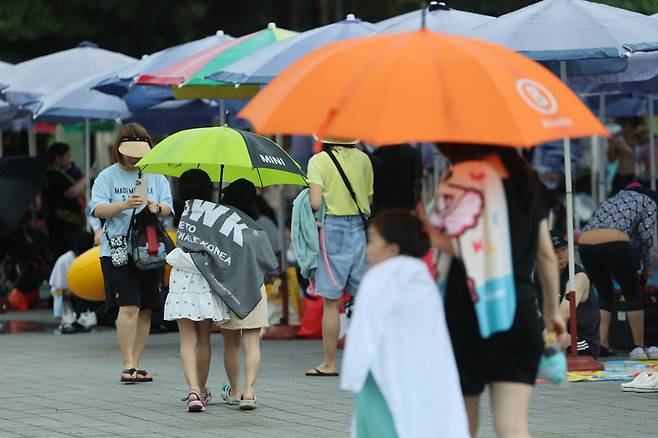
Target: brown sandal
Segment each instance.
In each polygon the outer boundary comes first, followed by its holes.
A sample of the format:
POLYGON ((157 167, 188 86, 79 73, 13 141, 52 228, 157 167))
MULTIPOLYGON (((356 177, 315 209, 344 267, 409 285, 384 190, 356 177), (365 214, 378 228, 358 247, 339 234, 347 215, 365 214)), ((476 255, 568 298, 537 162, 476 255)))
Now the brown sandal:
POLYGON ((133 368, 129 369, 125 369, 121 371, 122 376, 121 377, 120 381, 127 384, 136 383, 138 382, 136 372, 137 374, 137 370, 133 368), (131 376, 130 378, 124 377, 123 374, 127 374, 131 376))

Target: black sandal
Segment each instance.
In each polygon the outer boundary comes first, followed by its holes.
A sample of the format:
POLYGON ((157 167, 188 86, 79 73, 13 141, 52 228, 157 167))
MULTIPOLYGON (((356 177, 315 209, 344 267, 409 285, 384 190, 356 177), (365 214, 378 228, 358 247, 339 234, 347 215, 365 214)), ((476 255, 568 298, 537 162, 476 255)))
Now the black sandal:
POLYGON ((150 377, 146 377, 148 374, 148 372, 144 370, 135 370, 138 377, 136 377, 135 381, 138 382, 152 382, 154 378, 150 377), (144 377, 139 377, 139 376, 143 376, 144 377))
POLYGON ((120 381, 123 383, 128 383, 126 384, 134 383, 138 382, 136 374, 137 370, 133 368, 129 369, 123 369, 121 372, 122 375, 120 381), (127 374, 131 376, 130 378, 127 378, 123 376, 123 374, 127 374))

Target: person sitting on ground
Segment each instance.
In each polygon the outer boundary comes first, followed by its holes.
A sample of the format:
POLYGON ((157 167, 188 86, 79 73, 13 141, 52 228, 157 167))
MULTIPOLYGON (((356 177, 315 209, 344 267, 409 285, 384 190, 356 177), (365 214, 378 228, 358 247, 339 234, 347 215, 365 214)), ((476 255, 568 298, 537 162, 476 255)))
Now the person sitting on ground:
MULTIPOLYGON (((598 298, 592 290, 591 283, 587 274, 581 265, 575 264, 575 288, 576 299, 577 343, 577 350, 579 355, 587 355, 597 358, 600 351, 600 337, 599 333, 600 319, 598 298)), ((559 274, 560 272, 560 312, 566 323, 569 330, 570 308, 570 302, 568 296, 568 284, 569 276, 568 263, 569 259, 568 255, 567 242, 560 233, 552 232, 551 237, 556 252, 559 274)), ((562 348, 570 349, 570 336, 561 336, 560 342, 562 348)), ((541 286, 535 277, 535 285, 540 292, 541 286)), ((543 295, 539 294, 539 299, 543 295)))
POLYGON ((369 227, 366 254, 370 268, 364 277, 358 291, 343 361, 341 387, 357 394, 353 437, 417 437, 426 435, 428 431, 441 431, 440 435, 448 437, 469 437, 467 419, 459 384, 459 376, 445 319, 442 301, 435 282, 421 259, 430 248, 430 240, 422 221, 406 210, 390 210, 376 216, 369 227), (422 388, 412 397, 408 397, 408 388, 422 388))
POLYGON ((59 257, 56 261, 50 276, 49 283, 51 287, 51 293, 54 298, 54 312, 55 316, 61 316, 61 322, 59 328, 62 334, 69 334, 84 331, 88 331, 92 328, 97 325, 97 321, 96 314, 90 310, 88 302, 78 297, 69 289, 67 277, 69 269, 75 258, 79 256, 93 246, 93 236, 89 233, 85 231, 79 231, 73 237, 73 250, 70 250, 59 257))

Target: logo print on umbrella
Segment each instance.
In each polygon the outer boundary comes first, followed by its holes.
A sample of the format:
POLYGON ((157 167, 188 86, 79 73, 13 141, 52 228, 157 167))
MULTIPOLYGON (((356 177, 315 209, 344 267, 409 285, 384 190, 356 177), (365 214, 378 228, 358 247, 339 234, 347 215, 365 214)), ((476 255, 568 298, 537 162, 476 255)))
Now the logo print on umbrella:
POLYGON ((516 84, 516 88, 521 97, 530 107, 543 114, 548 115, 552 115, 556 113, 558 109, 558 105, 556 100, 552 93, 545 86, 538 82, 530 79, 519 79, 516 84))

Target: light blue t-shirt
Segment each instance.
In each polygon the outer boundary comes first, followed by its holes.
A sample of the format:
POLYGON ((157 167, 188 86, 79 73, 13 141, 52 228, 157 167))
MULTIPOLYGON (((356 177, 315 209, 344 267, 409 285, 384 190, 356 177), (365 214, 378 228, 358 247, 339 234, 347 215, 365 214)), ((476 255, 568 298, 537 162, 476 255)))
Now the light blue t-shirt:
MULTIPOLYGON (((95 208, 99 205, 127 200, 130 195, 134 192, 138 171, 127 171, 121 168, 117 163, 101 171, 95 181, 92 190, 90 208, 93 216, 95 208)), ((110 257, 110 252, 108 238, 127 234, 133 210, 127 209, 105 221, 105 231, 101 238, 100 257, 110 257)), ((173 204, 170 186, 168 180, 162 175, 144 173, 141 178, 148 181, 148 199, 155 201, 172 209, 173 204)), ((147 204, 137 209, 136 214, 141 212, 147 204)))

